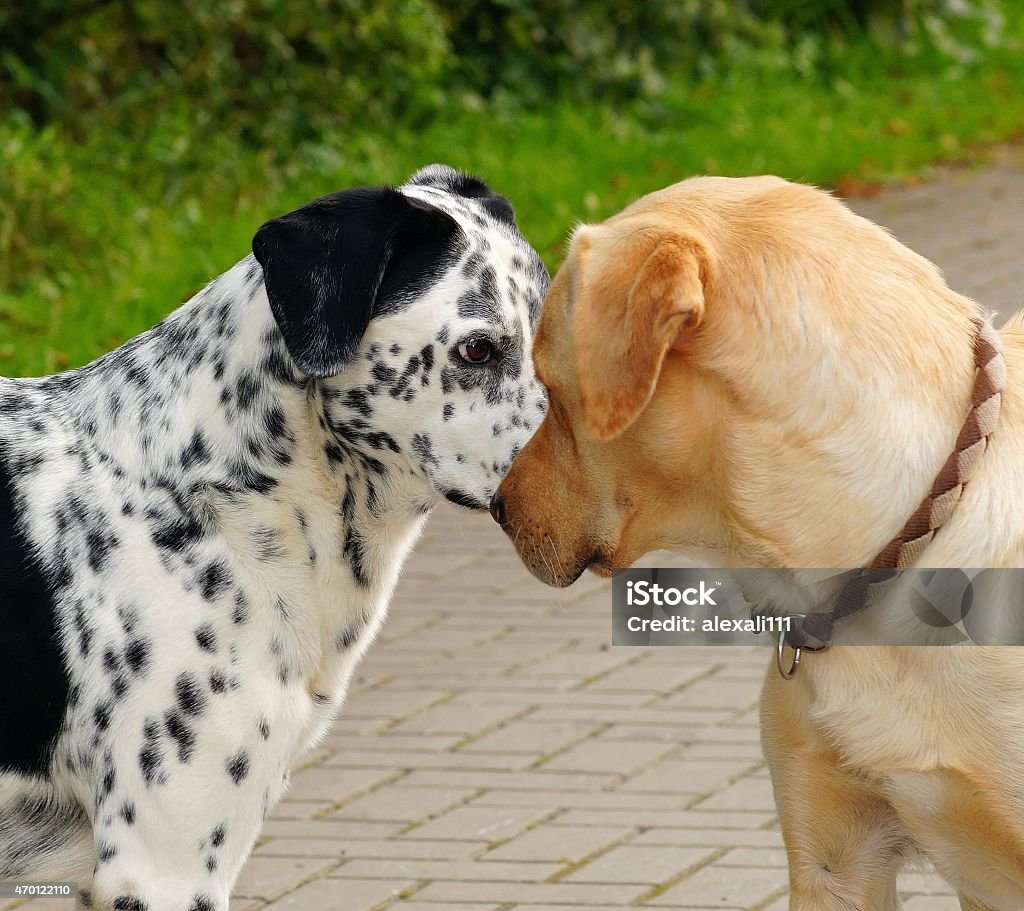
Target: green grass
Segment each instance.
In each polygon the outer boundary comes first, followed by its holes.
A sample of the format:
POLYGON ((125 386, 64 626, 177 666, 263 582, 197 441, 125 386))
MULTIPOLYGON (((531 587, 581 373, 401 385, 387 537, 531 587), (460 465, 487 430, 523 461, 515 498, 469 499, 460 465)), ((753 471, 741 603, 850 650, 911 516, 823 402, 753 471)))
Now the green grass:
POLYGON ((263 220, 339 187, 370 182, 399 182, 423 163, 438 160, 478 173, 513 200, 523 231, 554 268, 573 222, 602 219, 641 194, 697 173, 740 175, 770 172, 823 185, 854 185, 903 179, 943 160, 978 161, 987 146, 1020 136, 1024 127, 1024 58, 1008 54, 983 66, 944 77, 927 71, 892 79, 879 62, 864 61, 831 80, 776 76, 769 84, 743 73, 699 88, 673 88, 657 108, 637 105, 621 111, 556 103, 543 112, 496 114, 462 108, 418 131, 403 127, 390 134, 332 135, 313 147, 259 152, 191 140, 187 113, 168 117, 161 131, 140 148, 123 138, 95 137, 84 145, 0 123, 0 155, 13 170, 13 189, 22 194, 20 208, 6 205, 0 192, 0 290, 0 315, 0 375, 34 375, 84 363, 154 323, 214 276, 248 253, 251 236, 263 220))

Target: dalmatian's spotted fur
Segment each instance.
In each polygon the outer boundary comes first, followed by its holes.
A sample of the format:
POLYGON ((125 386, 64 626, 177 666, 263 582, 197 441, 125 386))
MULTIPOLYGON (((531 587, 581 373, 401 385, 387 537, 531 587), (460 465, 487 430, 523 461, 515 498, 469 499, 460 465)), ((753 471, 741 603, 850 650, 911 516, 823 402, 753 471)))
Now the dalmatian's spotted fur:
POLYGON ((540 260, 519 233, 507 201, 473 178, 433 164, 401 187, 342 191, 263 225, 248 256, 151 331, 83 369, 38 380, 0 380, 0 620, 6 641, 0 683, 0 878, 79 880, 82 906, 133 911, 226 911, 233 883, 297 757, 329 729, 356 664, 380 626, 401 565, 431 508, 442 498, 482 509, 546 407, 527 352, 548 276, 540 260))

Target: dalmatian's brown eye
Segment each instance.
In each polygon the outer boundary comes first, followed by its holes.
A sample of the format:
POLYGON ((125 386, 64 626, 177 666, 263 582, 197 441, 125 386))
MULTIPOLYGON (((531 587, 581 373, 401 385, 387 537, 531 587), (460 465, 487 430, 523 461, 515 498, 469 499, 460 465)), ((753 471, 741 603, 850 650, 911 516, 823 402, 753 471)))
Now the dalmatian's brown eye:
POLYGON ((494 352, 493 345, 488 340, 480 338, 470 338, 458 345, 458 353, 461 359, 468 364, 475 365, 481 365, 487 363, 493 358, 494 352))

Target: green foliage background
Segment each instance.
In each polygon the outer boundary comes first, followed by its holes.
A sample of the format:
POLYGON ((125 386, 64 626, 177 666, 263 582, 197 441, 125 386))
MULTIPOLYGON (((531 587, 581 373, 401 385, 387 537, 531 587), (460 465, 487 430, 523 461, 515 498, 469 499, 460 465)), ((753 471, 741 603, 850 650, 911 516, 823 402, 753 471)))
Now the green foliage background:
POLYGON ((421 164, 438 159, 479 173, 514 200, 525 231, 554 267, 572 220, 602 218, 641 193, 700 171, 739 174, 764 171, 851 188, 914 173, 938 159, 971 159, 977 148, 1018 135, 1024 123, 1024 5, 1014 0, 617 0, 45 0, 0 3, 0 373, 47 372, 89 359, 155 321, 210 277, 245 254, 251 234, 264 218, 346 184, 399 181, 421 164))

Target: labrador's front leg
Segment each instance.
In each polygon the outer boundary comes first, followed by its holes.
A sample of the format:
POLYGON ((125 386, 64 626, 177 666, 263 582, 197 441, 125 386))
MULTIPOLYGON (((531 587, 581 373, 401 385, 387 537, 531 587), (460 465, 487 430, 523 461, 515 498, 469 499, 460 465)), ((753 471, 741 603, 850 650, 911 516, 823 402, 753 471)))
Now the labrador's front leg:
POLYGON ((892 807, 839 764, 838 757, 807 723, 809 695, 801 680, 783 681, 772 662, 766 681, 761 704, 763 749, 768 760, 789 864, 790 911, 896 911, 901 907, 895 883, 907 837, 892 807))

